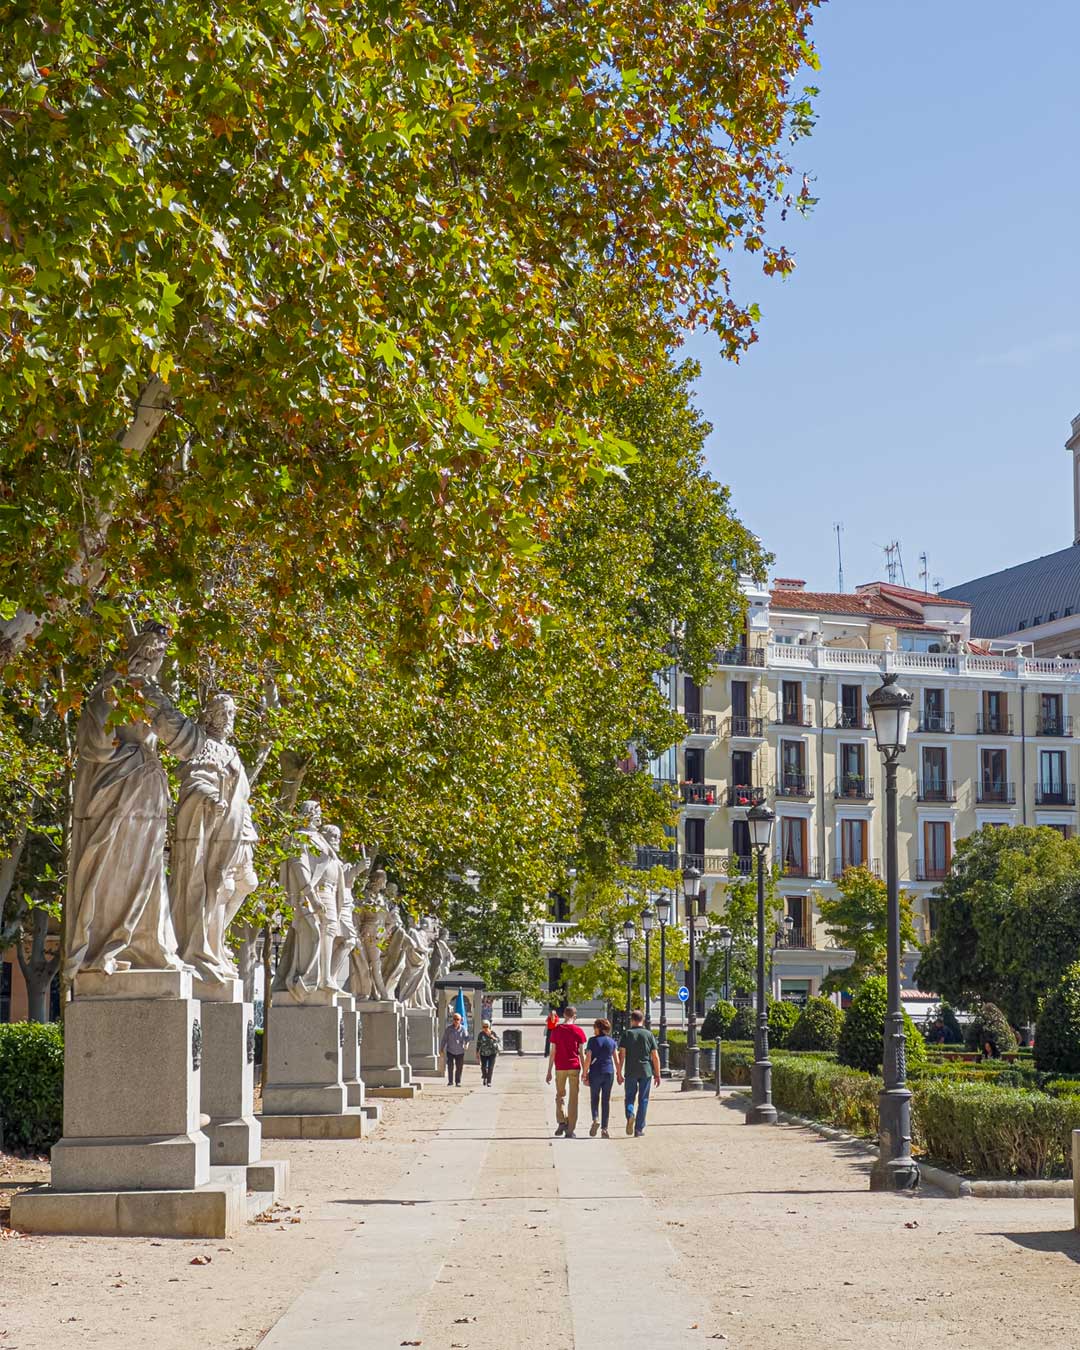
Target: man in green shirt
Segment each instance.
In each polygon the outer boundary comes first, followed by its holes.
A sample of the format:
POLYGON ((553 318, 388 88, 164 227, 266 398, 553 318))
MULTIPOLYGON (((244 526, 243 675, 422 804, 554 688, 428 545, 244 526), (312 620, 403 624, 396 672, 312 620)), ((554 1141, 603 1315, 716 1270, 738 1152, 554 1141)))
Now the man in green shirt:
POLYGON ((657 1042, 651 1031, 644 1026, 644 1012, 634 1009, 630 1016, 631 1026, 621 1035, 618 1051, 618 1067, 625 1083, 626 1133, 639 1138, 644 1132, 651 1087, 660 1085, 660 1065, 657 1042))

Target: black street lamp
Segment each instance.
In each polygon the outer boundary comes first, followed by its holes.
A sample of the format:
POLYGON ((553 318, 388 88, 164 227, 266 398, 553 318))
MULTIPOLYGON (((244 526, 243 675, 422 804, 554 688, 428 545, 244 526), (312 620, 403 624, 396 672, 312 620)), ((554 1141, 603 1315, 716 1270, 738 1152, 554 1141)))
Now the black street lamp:
POLYGON ((632 1006, 631 961, 632 953, 631 949, 636 930, 633 919, 627 918, 623 926, 623 934, 626 941, 626 968, 627 994, 625 1027, 628 1029, 630 1025, 630 1013, 632 1006))
POLYGON ((666 993, 666 929, 671 917, 671 900, 666 890, 661 892, 656 904, 656 911, 659 923, 660 939, 661 980, 660 985, 660 1015, 658 1049, 662 1076, 670 1077, 670 1066, 669 1061, 670 1049, 667 1036, 666 993))
POLYGON ((747 820, 751 844, 756 854, 757 870, 757 966, 755 1060, 752 1070, 751 1104, 746 1116, 746 1124, 776 1124, 777 1114, 771 1099, 771 1063, 769 1055, 765 970, 765 898, 764 874, 775 818, 774 813, 764 804, 757 804, 748 809, 747 820))
POLYGON ((725 963, 724 986, 724 1000, 730 1003, 730 965, 733 942, 733 934, 730 928, 723 926, 719 930, 717 935, 720 947, 724 951, 725 963))
POLYGON ((644 986, 645 986, 644 1001, 645 1027, 651 1029, 651 981, 650 958, 650 936, 656 921, 655 915, 652 909, 647 906, 641 913, 641 924, 645 937, 644 986))
POLYGON ((884 675, 882 686, 871 693, 866 701, 873 720, 876 743, 885 763, 886 872, 888 907, 887 960, 887 986, 888 998, 883 1041, 883 1089, 879 1096, 879 1157, 871 1171, 870 1190, 897 1191, 917 1188, 920 1177, 918 1166, 911 1154, 911 1094, 906 1082, 906 1044, 901 999, 901 962, 896 768, 899 755, 906 749, 912 695, 895 684, 895 673, 884 675))
POLYGON ((699 918, 704 919, 703 904, 699 902, 701 871, 691 866, 683 871, 683 885, 689 942, 688 986, 689 990, 686 1051, 686 1068, 682 1086, 683 1091, 702 1090, 704 1086, 700 1074, 699 1048, 697 1042, 695 937, 699 918))

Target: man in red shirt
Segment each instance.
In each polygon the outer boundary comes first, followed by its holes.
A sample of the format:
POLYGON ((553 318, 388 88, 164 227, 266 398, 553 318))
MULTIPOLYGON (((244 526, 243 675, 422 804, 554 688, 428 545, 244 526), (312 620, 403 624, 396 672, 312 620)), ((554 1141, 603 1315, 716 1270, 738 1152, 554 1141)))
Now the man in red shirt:
POLYGON ((581 1069, 581 1051, 587 1040, 584 1030, 575 1024, 576 1008, 569 1005, 563 1011, 563 1021, 551 1030, 549 1060, 546 1080, 550 1085, 554 1071, 556 1086, 556 1109, 558 1125, 555 1134, 574 1139, 578 1112, 578 1103, 581 1069), (568 1092, 568 1104, 564 1110, 564 1100, 568 1092))

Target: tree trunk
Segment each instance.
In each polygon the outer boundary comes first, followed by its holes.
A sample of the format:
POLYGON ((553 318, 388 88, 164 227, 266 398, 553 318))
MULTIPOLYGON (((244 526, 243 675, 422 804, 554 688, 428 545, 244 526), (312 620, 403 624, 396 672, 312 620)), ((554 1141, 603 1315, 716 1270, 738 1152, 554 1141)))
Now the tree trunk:
POLYGON ((30 950, 26 950, 26 934, 16 946, 20 967, 28 990, 28 1021, 43 1023, 50 1021, 50 991, 53 978, 59 968, 60 958, 59 950, 49 957, 46 952, 49 923, 48 911, 39 908, 31 911, 29 922, 30 950))
POLYGON ((279 803, 282 810, 292 812, 296 805, 309 762, 309 758, 294 751, 286 750, 280 754, 280 766, 281 788, 279 803))
MULTIPOLYGON (((82 531, 79 552, 66 574, 66 580, 73 587, 95 587, 107 570, 103 554, 106 533, 112 519, 113 507, 111 503, 91 504, 92 519, 82 531)), ((138 454, 146 448, 166 415, 169 392, 164 382, 154 374, 140 391, 131 422, 117 437, 123 448, 138 454)), ((10 662, 41 629, 47 617, 20 608, 10 620, 0 621, 0 666, 10 662)), ((68 602, 58 606, 58 611, 70 606, 68 602)))
POLYGON ((267 1080, 269 1049, 269 1012, 271 1001, 273 930, 272 924, 268 918, 263 926, 263 1039, 260 1081, 261 1090, 265 1091, 267 1080))
POLYGON ((0 858, 0 951, 4 950, 22 932, 22 921, 25 908, 24 904, 12 905, 9 913, 7 904, 16 876, 28 835, 28 823, 24 821, 16 834, 10 855, 0 858))

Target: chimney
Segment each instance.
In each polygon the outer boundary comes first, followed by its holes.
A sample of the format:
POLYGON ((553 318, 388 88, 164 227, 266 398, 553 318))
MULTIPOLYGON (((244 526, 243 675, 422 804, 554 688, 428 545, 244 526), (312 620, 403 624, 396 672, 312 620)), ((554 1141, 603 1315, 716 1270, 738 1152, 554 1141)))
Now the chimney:
POLYGON ((779 590, 796 591, 804 591, 807 582, 803 579, 781 578, 776 578, 774 583, 775 589, 779 590))

